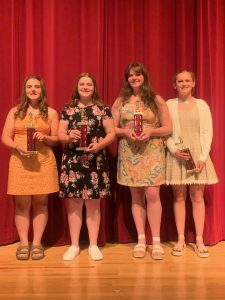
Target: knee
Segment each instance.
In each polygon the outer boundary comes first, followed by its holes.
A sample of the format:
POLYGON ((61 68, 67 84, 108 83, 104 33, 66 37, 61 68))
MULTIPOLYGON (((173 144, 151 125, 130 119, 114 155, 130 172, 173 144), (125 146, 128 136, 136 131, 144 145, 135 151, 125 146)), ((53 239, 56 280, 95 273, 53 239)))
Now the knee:
POLYGON ((186 199, 185 198, 184 196, 178 196, 174 197, 174 203, 177 204, 184 204, 186 199))
POLYGON ((32 205, 34 213, 35 212, 47 212, 48 210, 48 202, 46 201, 41 202, 37 201, 33 201, 33 205, 32 205))
POLYGON ((204 198, 200 195, 190 195, 192 203, 195 204, 203 203, 204 202, 204 198))

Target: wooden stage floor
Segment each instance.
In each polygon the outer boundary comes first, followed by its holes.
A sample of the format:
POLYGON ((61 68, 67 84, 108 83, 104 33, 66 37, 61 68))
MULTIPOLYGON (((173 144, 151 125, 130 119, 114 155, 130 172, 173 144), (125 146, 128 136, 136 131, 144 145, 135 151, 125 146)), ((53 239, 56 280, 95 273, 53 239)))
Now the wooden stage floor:
POLYGON ((92 299, 105 300, 118 299, 122 300, 157 299, 180 299, 201 300, 225 299, 225 242, 221 242, 217 246, 209 247, 210 257, 206 259, 199 258, 194 254, 192 244, 188 246, 183 257, 175 257, 170 254, 173 243, 164 243, 163 245, 166 255, 164 261, 152 261, 149 251, 144 259, 136 259, 132 257, 132 249, 135 244, 107 244, 102 250, 105 258, 102 261, 94 262, 88 257, 87 249, 87 245, 83 245, 80 255, 73 262, 64 262, 61 257, 67 248, 66 246, 47 248, 45 259, 38 261, 18 261, 15 257, 16 244, 9 245, 0 247, 0 299, 15 299, 74 300, 87 300, 92 299))

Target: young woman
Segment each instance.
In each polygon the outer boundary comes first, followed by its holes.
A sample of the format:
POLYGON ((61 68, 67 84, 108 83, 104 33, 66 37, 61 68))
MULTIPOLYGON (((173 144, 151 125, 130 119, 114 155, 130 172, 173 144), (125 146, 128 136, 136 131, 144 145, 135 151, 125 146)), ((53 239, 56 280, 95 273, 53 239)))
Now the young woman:
POLYGON ((94 260, 101 260, 103 256, 97 244, 101 213, 100 212, 100 199, 106 197, 110 194, 110 190, 108 168, 105 149, 115 138, 115 132, 111 112, 99 99, 96 81, 92 75, 88 73, 81 73, 75 82, 71 102, 63 108, 60 121, 58 135, 61 142, 65 144, 62 160, 62 165, 60 181, 60 196, 68 199, 68 218, 71 240, 71 245, 63 256, 63 260, 73 260, 79 253, 79 238, 82 221, 82 210, 84 204, 86 207, 86 221, 90 240, 89 253, 90 257, 94 260), (81 131, 80 122, 86 123, 87 134, 82 135, 81 131), (81 149, 80 141, 84 142, 85 138, 87 143, 86 149, 81 149))
POLYGON ((58 143, 57 131, 58 129, 58 116, 55 110, 47 106, 47 97, 45 85, 43 79, 35 74, 26 78, 23 85, 23 89, 21 99, 19 104, 11 109, 6 119, 2 135, 2 143, 12 150, 9 165, 8 188, 7 194, 14 195, 15 200, 15 221, 19 236, 20 241, 20 245, 17 250, 16 255, 17 259, 22 260, 28 260, 31 253, 31 258, 35 260, 44 258, 44 249, 41 243, 42 236, 46 226, 48 217, 48 193, 58 192, 58 176, 56 163, 52 147, 58 143), (36 153, 29 152, 27 148, 27 128, 31 126, 36 129, 33 138, 36 145, 36 153), (30 224, 30 211, 32 207, 33 213, 33 238, 31 250, 28 243, 28 232, 30 224))
POLYGON ((155 94, 150 84, 148 74, 146 69, 141 63, 135 62, 128 66, 125 72, 125 80, 120 96, 113 105, 112 111, 116 128, 116 133, 119 138, 117 178, 118 183, 130 187, 132 202, 132 212, 138 235, 138 243, 134 248, 133 253, 134 257, 144 257, 146 252, 146 241, 145 232, 146 218, 148 218, 152 234, 153 240, 152 259, 163 259, 164 255, 164 251, 160 243, 160 229, 162 209, 159 195, 160 185, 165 182, 164 174, 165 170, 165 160, 164 145, 162 137, 171 133, 172 128, 167 106, 165 102, 160 96, 155 94), (134 117, 135 113, 142 113, 143 130, 139 136, 134 129, 134 117))
POLYGON ((171 184, 173 189, 174 199, 174 211, 176 224, 178 235, 178 240, 171 253, 176 256, 181 256, 185 247, 185 238, 184 234, 185 228, 185 203, 188 190, 192 203, 193 213, 196 235, 196 246, 195 251, 199 257, 208 257, 209 253, 203 242, 203 233, 205 217, 204 188, 206 184, 213 184, 218 182, 216 174, 211 160, 209 155, 212 139, 212 120, 209 107, 204 100, 193 97, 193 90, 195 86, 195 76, 193 72, 182 70, 175 74, 173 83, 178 95, 177 98, 168 100, 167 103, 173 123, 173 133, 171 137, 167 139, 167 145, 169 150, 167 155, 166 180, 167 184, 171 184), (190 158, 190 155, 181 150, 185 147, 189 147, 195 166, 192 171, 188 171, 185 165, 190 158))

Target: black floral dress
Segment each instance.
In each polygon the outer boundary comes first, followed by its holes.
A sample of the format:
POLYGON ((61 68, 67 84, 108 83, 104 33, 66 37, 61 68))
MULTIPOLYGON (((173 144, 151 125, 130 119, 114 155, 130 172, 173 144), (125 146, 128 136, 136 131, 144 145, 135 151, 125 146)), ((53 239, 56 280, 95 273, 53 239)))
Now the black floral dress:
MULTIPOLYGON (((60 197, 67 198, 71 198, 96 199, 103 198, 110 194, 109 173, 105 149, 101 150, 96 153, 89 153, 82 151, 76 151, 77 144, 71 144, 65 146, 63 153, 60 180, 60 197)), ((104 105, 94 104, 81 109, 85 110, 85 115, 87 119, 88 125, 87 133, 88 143, 97 142, 105 137, 105 131, 103 125, 103 119, 113 118, 110 109, 104 105)), ((81 121, 81 110, 78 106, 73 107, 65 106, 62 111, 61 115, 61 119, 69 122, 68 129, 68 133, 73 129, 78 127, 77 123, 81 121)))

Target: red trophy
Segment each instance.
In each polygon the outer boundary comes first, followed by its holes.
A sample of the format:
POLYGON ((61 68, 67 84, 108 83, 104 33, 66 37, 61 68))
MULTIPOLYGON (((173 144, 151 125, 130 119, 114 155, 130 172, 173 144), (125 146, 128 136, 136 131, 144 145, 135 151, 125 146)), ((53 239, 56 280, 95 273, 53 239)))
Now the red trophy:
POLYGON ((79 145, 76 149, 78 151, 83 151, 87 150, 88 146, 88 136, 87 138, 88 123, 87 118, 86 118, 84 109, 81 109, 81 121, 77 123, 77 126, 78 124, 81 135, 79 145))
POLYGON ((134 130, 137 136, 140 136, 141 132, 142 134, 143 126, 143 116, 141 111, 140 110, 140 101, 137 101, 136 104, 136 110, 134 114, 134 130))
POLYGON ((29 153, 30 154, 37 154, 37 153, 35 145, 35 139, 33 137, 35 132, 35 128, 30 126, 28 127, 27 128, 27 150, 29 153))
POLYGON ((29 154, 37 154, 35 142, 34 135, 35 131, 36 131, 34 126, 33 123, 33 115, 31 114, 29 114, 30 123, 27 128, 27 152, 29 152, 29 154))
POLYGON ((185 167, 188 173, 191 173, 196 171, 196 166, 194 161, 192 155, 188 146, 183 145, 183 141, 181 137, 179 137, 180 141, 180 143, 175 144, 177 145, 181 145, 180 150, 182 153, 186 153, 190 155, 188 156, 191 157, 187 160, 185 160, 185 167))

